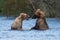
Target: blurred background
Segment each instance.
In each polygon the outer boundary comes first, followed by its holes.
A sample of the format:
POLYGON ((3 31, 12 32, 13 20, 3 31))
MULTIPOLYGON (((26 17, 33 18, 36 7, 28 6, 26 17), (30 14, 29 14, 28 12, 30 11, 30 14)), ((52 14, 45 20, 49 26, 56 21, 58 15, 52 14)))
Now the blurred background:
POLYGON ((10 16, 16 17, 22 12, 26 12, 27 14, 32 15, 35 11, 35 10, 39 8, 40 9, 45 12, 46 17, 48 17, 53 18, 51 17, 57 18, 55 17, 60 18, 60 0, 0 0, 0 16, 12 17, 10 16))

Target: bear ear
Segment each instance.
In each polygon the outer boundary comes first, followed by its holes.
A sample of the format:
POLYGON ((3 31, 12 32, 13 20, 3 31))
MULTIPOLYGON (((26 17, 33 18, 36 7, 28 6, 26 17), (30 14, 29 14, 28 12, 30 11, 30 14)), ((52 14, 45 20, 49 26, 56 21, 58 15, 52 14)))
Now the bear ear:
POLYGON ((45 13, 42 11, 40 12, 43 17, 45 17, 45 13))
POLYGON ((20 16, 21 18, 24 17, 24 13, 20 13, 20 16))
POLYGON ((39 9, 35 10, 38 11, 42 11, 39 9))
POLYGON ((24 18, 24 15, 21 15, 21 18, 24 18))

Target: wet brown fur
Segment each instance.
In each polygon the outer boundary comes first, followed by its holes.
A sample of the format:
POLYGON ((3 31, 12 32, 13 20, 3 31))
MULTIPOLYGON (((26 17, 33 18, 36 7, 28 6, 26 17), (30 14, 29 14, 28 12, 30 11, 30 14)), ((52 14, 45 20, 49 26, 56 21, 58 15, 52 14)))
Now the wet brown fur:
POLYGON ((32 18, 37 18, 37 20, 35 26, 32 28, 30 29, 42 30, 44 30, 48 29, 48 24, 47 24, 44 12, 39 9, 37 9, 35 13, 36 14, 33 14, 32 18))
POLYGON ((22 24, 23 20, 30 18, 29 17, 29 15, 25 13, 20 13, 20 14, 15 20, 12 24, 11 27, 12 30, 22 30, 22 24))

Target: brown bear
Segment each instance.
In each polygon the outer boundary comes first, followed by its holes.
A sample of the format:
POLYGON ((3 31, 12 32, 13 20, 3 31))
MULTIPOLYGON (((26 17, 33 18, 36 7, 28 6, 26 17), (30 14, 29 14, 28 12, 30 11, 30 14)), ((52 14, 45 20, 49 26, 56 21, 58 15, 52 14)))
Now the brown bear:
POLYGON ((48 24, 47 24, 44 12, 39 9, 37 9, 35 13, 36 14, 33 14, 32 18, 37 18, 36 25, 32 28, 31 29, 41 30, 45 30, 48 29, 48 24))
POLYGON ((29 15, 25 13, 20 13, 20 15, 16 18, 11 27, 12 30, 22 30, 22 24, 23 20, 28 19, 29 19, 29 15))

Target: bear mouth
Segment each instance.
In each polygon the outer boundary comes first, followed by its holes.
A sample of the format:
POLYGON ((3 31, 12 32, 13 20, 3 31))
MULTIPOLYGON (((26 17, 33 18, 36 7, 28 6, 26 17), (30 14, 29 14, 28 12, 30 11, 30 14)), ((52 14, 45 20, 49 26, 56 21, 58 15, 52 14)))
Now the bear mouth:
POLYGON ((41 17, 36 15, 31 18, 33 19, 39 18, 41 17))
POLYGON ((30 16, 27 18, 25 19, 28 20, 29 20, 30 16))

